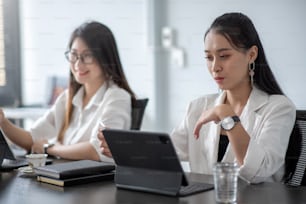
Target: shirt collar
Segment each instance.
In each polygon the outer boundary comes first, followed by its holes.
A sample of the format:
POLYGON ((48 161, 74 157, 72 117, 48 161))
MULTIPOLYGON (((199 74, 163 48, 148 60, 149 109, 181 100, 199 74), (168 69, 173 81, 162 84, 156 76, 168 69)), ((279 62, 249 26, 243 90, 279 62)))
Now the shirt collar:
MULTIPOLYGON (((268 94, 265 92, 259 89, 255 86, 254 86, 249 97, 246 105, 244 109, 255 111, 262 107, 263 105, 267 103, 268 99, 268 94)), ((220 95, 218 96, 216 100, 215 105, 223 104, 226 96, 226 91, 222 91, 220 95)))
MULTIPOLYGON (((85 107, 86 109, 91 107, 94 106, 98 106, 101 102, 104 96, 107 89, 113 82, 109 82, 107 83, 103 83, 103 85, 99 88, 95 94, 90 100, 86 107, 85 107)), ((85 88, 84 90, 84 86, 81 86, 81 87, 77 92, 73 98, 72 103, 74 105, 77 107, 81 108, 83 103, 83 99, 85 88)))

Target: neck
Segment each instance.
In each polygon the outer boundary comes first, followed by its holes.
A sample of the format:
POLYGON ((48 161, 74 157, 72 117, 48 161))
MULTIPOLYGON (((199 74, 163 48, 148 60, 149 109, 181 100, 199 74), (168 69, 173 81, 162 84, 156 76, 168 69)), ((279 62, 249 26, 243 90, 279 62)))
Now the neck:
POLYGON ((83 108, 87 105, 91 98, 95 95, 98 90, 104 83, 103 81, 103 83, 99 83, 92 85, 94 84, 88 85, 90 84, 85 84, 84 87, 85 91, 84 89, 83 104, 83 108))
POLYGON ((227 90, 226 92, 226 96, 225 103, 230 105, 233 109, 234 111, 237 115, 241 115, 243 109, 247 102, 249 97, 252 90, 252 88, 251 87, 247 87, 245 88, 241 88, 238 90, 227 90))

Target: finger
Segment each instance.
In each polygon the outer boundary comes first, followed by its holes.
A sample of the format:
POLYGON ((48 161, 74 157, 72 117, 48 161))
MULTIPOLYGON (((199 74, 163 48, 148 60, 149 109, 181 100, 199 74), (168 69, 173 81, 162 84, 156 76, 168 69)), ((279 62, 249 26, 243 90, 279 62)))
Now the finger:
POLYGON ((103 140, 101 141, 105 141, 103 133, 100 131, 98 134, 98 139, 103 140))
POLYGON ((101 143, 101 147, 110 149, 108 147, 108 145, 105 141, 101 143))
POLYGON ((97 137, 98 135, 98 139, 102 140, 103 136, 104 135, 100 132, 99 131, 97 137))
POLYGON ((112 157, 112 154, 110 153, 104 153, 104 155, 108 157, 112 157))
POLYGON ((201 128, 203 124, 202 122, 197 122, 195 127, 193 133, 196 139, 200 138, 199 137, 199 133, 201 128))
POLYGON ((110 157, 112 157, 112 155, 109 149, 107 148, 101 148, 101 151, 103 155, 110 157))

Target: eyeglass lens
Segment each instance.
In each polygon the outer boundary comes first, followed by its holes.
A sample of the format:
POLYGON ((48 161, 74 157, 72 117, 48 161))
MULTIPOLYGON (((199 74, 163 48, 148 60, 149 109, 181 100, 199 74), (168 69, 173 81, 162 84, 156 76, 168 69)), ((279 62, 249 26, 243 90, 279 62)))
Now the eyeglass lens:
POLYGON ((72 63, 76 63, 78 60, 82 60, 80 61, 85 64, 89 64, 93 63, 94 57, 92 53, 85 53, 78 55, 77 54, 77 53, 69 51, 68 50, 65 54, 66 57, 68 61, 72 63))

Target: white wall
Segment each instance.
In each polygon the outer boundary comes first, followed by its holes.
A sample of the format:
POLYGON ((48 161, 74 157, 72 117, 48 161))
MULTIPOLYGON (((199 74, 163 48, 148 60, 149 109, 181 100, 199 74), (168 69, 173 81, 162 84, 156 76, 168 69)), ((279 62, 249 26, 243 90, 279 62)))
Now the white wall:
MULTIPOLYGON (((305 24, 306 16, 306 0, 259 0, 255 1, 237 0, 221 0, 217 1, 199 0, 66 0, 59 1, 44 0, 21 0, 22 49, 23 59, 23 83, 24 101, 29 104, 44 101, 45 83, 47 75, 68 75, 68 65, 63 56, 70 33, 74 28, 87 19, 93 19, 103 22, 112 29, 116 37, 125 71, 132 87, 139 96, 149 97, 150 101, 144 120, 144 129, 164 130, 169 132, 183 117, 187 103, 192 99, 204 94, 216 92, 217 88, 206 69, 203 50, 203 37, 204 33, 214 18, 225 12, 240 11, 248 15, 253 21, 260 35, 269 62, 280 84, 285 92, 299 108, 306 109, 306 97, 303 90, 306 85, 304 78, 306 74, 306 28, 305 24), (159 34, 159 30, 151 24, 155 25, 154 18, 160 26, 167 26, 175 30, 176 37, 175 46, 185 51, 185 67, 179 67, 170 60, 164 60, 160 57, 170 56, 169 51, 162 49, 159 43, 150 44, 150 36, 159 34), (164 7, 161 12, 150 7, 157 4, 164 7), (161 110, 157 108, 162 104, 167 108, 161 110), (164 88, 156 85, 160 83, 164 88), (167 94, 168 97, 159 98, 167 94), (167 74, 164 77, 161 71, 167 74), (157 122, 162 120, 162 124, 157 122)), ((159 35, 154 39, 160 39, 159 35)))
MULTIPOLYGON (((46 101, 47 77, 51 75, 68 76, 68 64, 64 56, 70 35, 74 29, 82 23, 89 20, 97 20, 107 25, 113 32, 116 38, 121 58, 125 72, 132 88, 139 97, 146 97, 153 98, 153 80, 152 69, 149 65, 148 60, 147 47, 145 7, 145 2, 141 0, 89 0, 63 0, 59 1, 47 0, 20 0, 20 9, 22 52, 22 60, 23 98, 24 104, 38 104, 46 101)), ((152 120, 150 114, 146 114, 144 125, 149 127, 152 126, 152 120)), ((148 111, 155 112, 152 109, 154 101, 149 102, 148 111)))
POLYGON ((203 48, 203 36, 213 19, 225 12, 239 11, 248 15, 253 21, 260 35, 270 65, 278 81, 286 94, 291 98, 298 108, 306 109, 306 97, 303 90, 306 85, 305 77, 306 73, 306 64, 305 60, 306 54, 306 25, 304 21, 306 20, 306 1, 302 0, 291 1, 289 0, 273 0, 267 1, 263 0, 255 1, 236 0, 208 1, 203 0, 201 1, 169 0, 167 5, 168 9, 168 25, 177 31, 177 46, 185 48, 188 61, 186 67, 182 68, 175 66, 169 67, 170 93, 170 114, 171 116, 170 127, 178 123, 179 116, 183 117, 187 101, 200 95, 217 91, 217 88, 211 79, 205 64, 203 48))

